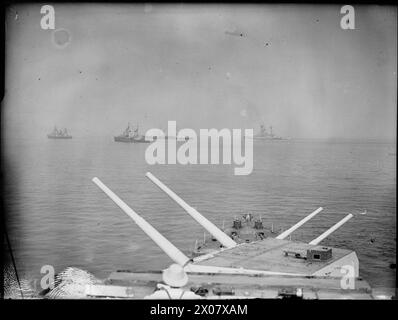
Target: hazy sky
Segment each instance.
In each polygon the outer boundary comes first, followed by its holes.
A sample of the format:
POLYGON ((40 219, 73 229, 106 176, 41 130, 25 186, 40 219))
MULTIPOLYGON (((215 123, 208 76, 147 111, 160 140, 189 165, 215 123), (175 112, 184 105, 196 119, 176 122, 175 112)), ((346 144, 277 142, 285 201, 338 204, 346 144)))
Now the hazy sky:
POLYGON ((167 120, 176 120, 179 127, 202 128, 258 128, 260 122, 273 126, 277 135, 301 138, 394 138, 396 130, 397 13, 395 7, 355 6, 355 30, 340 29, 340 6, 288 5, 172 5, 168 6, 148 5, 67 5, 55 4, 55 29, 66 29, 68 33, 40 29, 40 4, 10 6, 7 11, 6 34, 6 92, 3 104, 3 124, 6 136, 30 135, 40 137, 50 131, 54 124, 67 127, 74 136, 94 135, 109 136, 119 134, 129 121, 140 124, 144 130, 153 127, 166 128, 167 120), (67 41, 67 45, 61 48, 53 41, 67 41))

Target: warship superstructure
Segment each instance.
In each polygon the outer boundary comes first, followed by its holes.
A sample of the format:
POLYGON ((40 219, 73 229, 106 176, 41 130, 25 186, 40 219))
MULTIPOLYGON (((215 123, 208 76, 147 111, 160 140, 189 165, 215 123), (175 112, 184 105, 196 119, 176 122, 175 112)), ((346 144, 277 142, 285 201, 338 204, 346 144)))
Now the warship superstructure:
MULTIPOLYGON (((352 218, 354 214, 349 214, 319 236, 308 243, 288 240, 289 236, 301 226, 321 212, 322 208, 316 210, 285 231, 275 237, 265 237, 256 241, 238 243, 199 213, 153 175, 149 172, 145 175, 181 207, 220 243, 220 247, 210 253, 191 258, 186 255, 161 234, 96 177, 92 181, 153 240, 172 261, 182 267, 190 279, 183 289, 193 292, 205 299, 293 298, 304 299, 370 299, 391 298, 391 296, 379 295, 373 291, 369 284, 359 276, 359 263, 357 255, 353 250, 333 247, 319 244, 331 234, 352 218)), ((142 299, 151 294, 162 281, 162 271, 142 271, 120 270, 113 272, 106 280, 86 283, 77 291, 75 286, 72 291, 76 298, 117 298, 142 299)), ((67 279, 66 285, 71 284, 73 279, 67 279)), ((54 290, 45 294, 50 298, 54 290)), ((66 290, 64 284, 58 291, 66 290)))
MULTIPOLYGON (((230 225, 226 228, 224 220, 221 230, 230 237, 237 243, 250 242, 261 240, 271 236, 277 236, 272 223, 271 228, 266 228, 261 217, 256 218, 250 213, 239 216, 235 216, 230 225)), ((196 240, 194 246, 191 256, 194 257, 212 252, 219 249, 221 245, 217 239, 204 233, 203 239, 196 240)))
POLYGON ((59 129, 55 126, 52 132, 46 136, 50 139, 72 139, 72 137, 68 132, 66 128, 62 129, 59 129))
POLYGON ((119 135, 114 137, 114 141, 116 142, 137 143, 150 143, 150 141, 146 140, 145 136, 140 134, 138 124, 134 129, 129 122, 127 127, 122 134, 119 135))

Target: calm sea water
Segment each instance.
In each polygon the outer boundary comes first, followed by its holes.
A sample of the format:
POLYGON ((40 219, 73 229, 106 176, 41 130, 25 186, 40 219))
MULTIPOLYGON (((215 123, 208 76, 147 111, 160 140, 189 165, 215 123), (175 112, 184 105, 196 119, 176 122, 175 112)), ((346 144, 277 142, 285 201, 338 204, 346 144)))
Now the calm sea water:
POLYGON ((180 249, 188 253, 193 247, 196 238, 203 238, 203 229, 178 206, 145 177, 145 172, 150 171, 185 200, 212 221, 221 227, 223 221, 231 221, 235 215, 251 212, 256 216, 261 215, 265 224, 270 227, 272 222, 276 228, 287 228, 320 206, 324 207, 324 211, 293 234, 292 239, 309 242, 349 213, 358 213, 366 209, 368 215, 358 215, 324 241, 325 245, 354 249, 360 258, 360 274, 375 287, 395 287, 395 271, 390 268, 390 263, 395 263, 396 249, 396 155, 395 144, 368 142, 284 141, 254 142, 254 170, 250 176, 237 176, 233 174, 234 165, 146 165, 144 154, 148 145, 116 143, 110 138, 75 138, 71 140, 49 140, 45 138, 36 141, 22 140, 5 142, 4 149, 6 167, 3 191, 6 202, 8 228, 19 273, 26 279, 39 279, 42 265, 52 265, 57 273, 69 266, 81 268, 102 279, 115 269, 154 270, 166 267, 172 262, 117 206, 90 181, 95 175, 180 249))

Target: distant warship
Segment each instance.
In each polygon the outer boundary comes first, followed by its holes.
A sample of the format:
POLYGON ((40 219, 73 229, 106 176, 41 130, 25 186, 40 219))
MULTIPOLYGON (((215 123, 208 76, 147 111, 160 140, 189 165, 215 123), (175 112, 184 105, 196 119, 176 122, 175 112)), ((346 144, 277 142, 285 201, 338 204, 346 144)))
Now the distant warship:
POLYGON ((46 136, 50 139, 71 139, 72 137, 73 136, 69 135, 66 128, 62 129, 57 129, 57 127, 55 126, 53 131, 49 134, 46 136))
POLYGON ((149 143, 152 141, 146 140, 144 135, 139 134, 139 130, 138 126, 134 129, 129 122, 127 127, 122 134, 119 135, 114 137, 114 141, 117 142, 137 143, 149 143))
POLYGON ((260 132, 252 137, 254 138, 252 139, 265 140, 285 140, 285 139, 279 136, 274 135, 273 130, 271 125, 270 128, 270 132, 267 132, 266 128, 265 128, 264 124, 261 124, 260 127, 260 132))

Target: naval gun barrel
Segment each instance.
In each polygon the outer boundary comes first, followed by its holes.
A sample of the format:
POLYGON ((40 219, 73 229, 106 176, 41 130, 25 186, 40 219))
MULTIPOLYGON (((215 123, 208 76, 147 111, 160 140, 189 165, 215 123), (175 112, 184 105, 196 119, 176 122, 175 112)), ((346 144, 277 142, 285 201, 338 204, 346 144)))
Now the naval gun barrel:
POLYGON ((195 209, 189 205, 182 199, 159 180, 153 175, 149 172, 147 172, 146 175, 149 179, 163 191, 173 200, 178 204, 193 218, 221 243, 224 247, 229 248, 235 247, 238 244, 234 241, 227 235, 201 214, 195 209))
POLYGON ((135 223, 161 248, 173 261, 182 266, 186 265, 191 260, 185 255, 167 239, 162 235, 151 225, 144 219, 140 216, 124 202, 114 193, 106 186, 95 176, 92 180, 103 192, 125 212, 128 216, 132 218, 135 223))
POLYGON ((321 207, 319 208, 304 218, 287 230, 282 233, 275 238, 277 239, 284 239, 305 223, 311 219, 316 215, 324 209, 321 207))
POLYGON ((317 245, 318 244, 328 236, 339 228, 349 220, 353 217, 353 214, 348 214, 348 215, 333 226, 323 233, 318 237, 310 242, 309 244, 313 245, 317 245))

